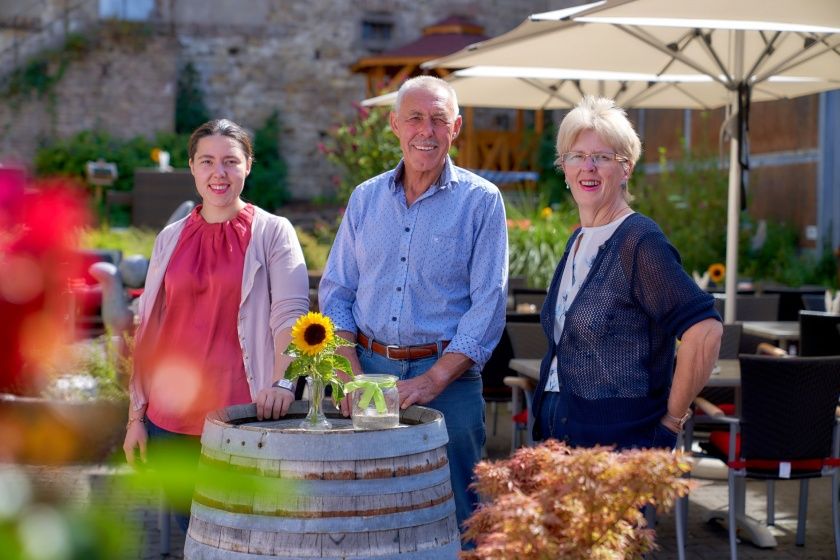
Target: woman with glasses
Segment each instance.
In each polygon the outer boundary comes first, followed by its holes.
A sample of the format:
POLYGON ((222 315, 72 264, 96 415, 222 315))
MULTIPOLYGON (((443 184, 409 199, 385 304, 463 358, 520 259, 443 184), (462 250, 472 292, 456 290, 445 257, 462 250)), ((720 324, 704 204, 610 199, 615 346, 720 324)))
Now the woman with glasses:
POLYGON ((642 447, 673 447, 695 396, 706 383, 718 354, 722 327, 711 296, 700 289, 682 269, 679 255, 655 222, 631 209, 628 182, 641 152, 641 143, 625 112, 610 99, 587 97, 562 120, 557 137, 557 160, 579 211, 581 227, 572 233, 551 283, 540 319, 549 342, 534 400, 534 440, 555 438, 574 446, 614 445, 619 448, 642 447), (675 344, 680 341, 674 369, 675 344))

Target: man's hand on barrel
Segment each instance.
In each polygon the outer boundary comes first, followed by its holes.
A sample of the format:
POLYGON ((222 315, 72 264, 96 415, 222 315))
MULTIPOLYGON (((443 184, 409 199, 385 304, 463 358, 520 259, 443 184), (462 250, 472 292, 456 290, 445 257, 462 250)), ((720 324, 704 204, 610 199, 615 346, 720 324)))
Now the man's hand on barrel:
POLYGON ((405 409, 414 404, 423 405, 427 404, 433 400, 452 382, 471 367, 474 362, 463 354, 456 352, 448 352, 439 358, 435 364, 424 373, 416 377, 399 381, 397 383, 401 408, 405 409))

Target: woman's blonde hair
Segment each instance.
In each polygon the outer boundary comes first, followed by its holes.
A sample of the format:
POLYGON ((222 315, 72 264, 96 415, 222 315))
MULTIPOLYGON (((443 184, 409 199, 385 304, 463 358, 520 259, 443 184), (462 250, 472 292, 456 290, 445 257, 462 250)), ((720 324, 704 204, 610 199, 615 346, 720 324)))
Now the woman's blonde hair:
POLYGON ((580 133, 586 130, 592 130, 604 141, 612 147, 615 153, 628 159, 631 165, 635 165, 641 154, 641 142, 633 126, 627 117, 624 109, 616 105, 614 100, 603 97, 585 96, 577 106, 568 113, 562 121, 558 131, 556 143, 557 157, 554 164, 560 167, 562 154, 568 152, 580 133))

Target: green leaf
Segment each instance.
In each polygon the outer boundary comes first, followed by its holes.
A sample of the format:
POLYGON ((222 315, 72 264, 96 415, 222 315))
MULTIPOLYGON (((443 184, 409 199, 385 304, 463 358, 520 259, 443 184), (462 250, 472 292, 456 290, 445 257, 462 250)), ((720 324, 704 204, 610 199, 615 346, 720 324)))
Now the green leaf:
POLYGON ((387 412, 387 408, 383 392, 380 386, 377 384, 377 389, 374 393, 374 398, 376 409, 379 414, 384 414, 387 412))
POLYGON ((338 379, 336 378, 329 383, 332 388, 332 398, 334 402, 338 405, 346 396, 345 388, 343 387, 343 383, 338 379))
POLYGON ((377 390, 381 396, 381 390, 376 383, 369 382, 365 382, 366 386, 362 395, 359 401, 359 407, 363 409, 367 408, 369 406, 370 402, 377 390))
POLYGON ((343 356, 338 355, 334 355, 331 357, 332 361, 332 366, 336 369, 340 370, 349 376, 353 376, 351 364, 349 360, 343 356))
POLYGON ((331 382, 335 375, 333 366, 330 360, 324 360, 319 362, 315 365, 315 369, 325 382, 331 382))
POLYGON ((288 366, 284 375, 285 379, 294 380, 300 377, 308 375, 308 372, 305 361, 300 359, 295 359, 288 366))

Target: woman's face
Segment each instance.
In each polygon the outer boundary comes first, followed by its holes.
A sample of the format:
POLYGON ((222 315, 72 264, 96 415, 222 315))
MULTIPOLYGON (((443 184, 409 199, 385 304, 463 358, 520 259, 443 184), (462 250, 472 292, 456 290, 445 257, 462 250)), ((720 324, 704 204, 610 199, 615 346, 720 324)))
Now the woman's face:
POLYGON ((584 130, 577 137, 567 153, 574 152, 586 155, 582 158, 568 158, 562 164, 566 179, 572 194, 580 210, 596 214, 602 209, 606 210, 624 202, 621 184, 628 180, 632 168, 630 164, 602 157, 592 157, 592 154, 614 155, 616 151, 593 130, 584 130))
POLYGON ((244 187, 245 179, 251 170, 251 163, 238 141, 225 135, 213 135, 203 137, 198 141, 194 157, 189 162, 190 168, 195 180, 196 187, 205 207, 222 210, 236 207, 244 187))

